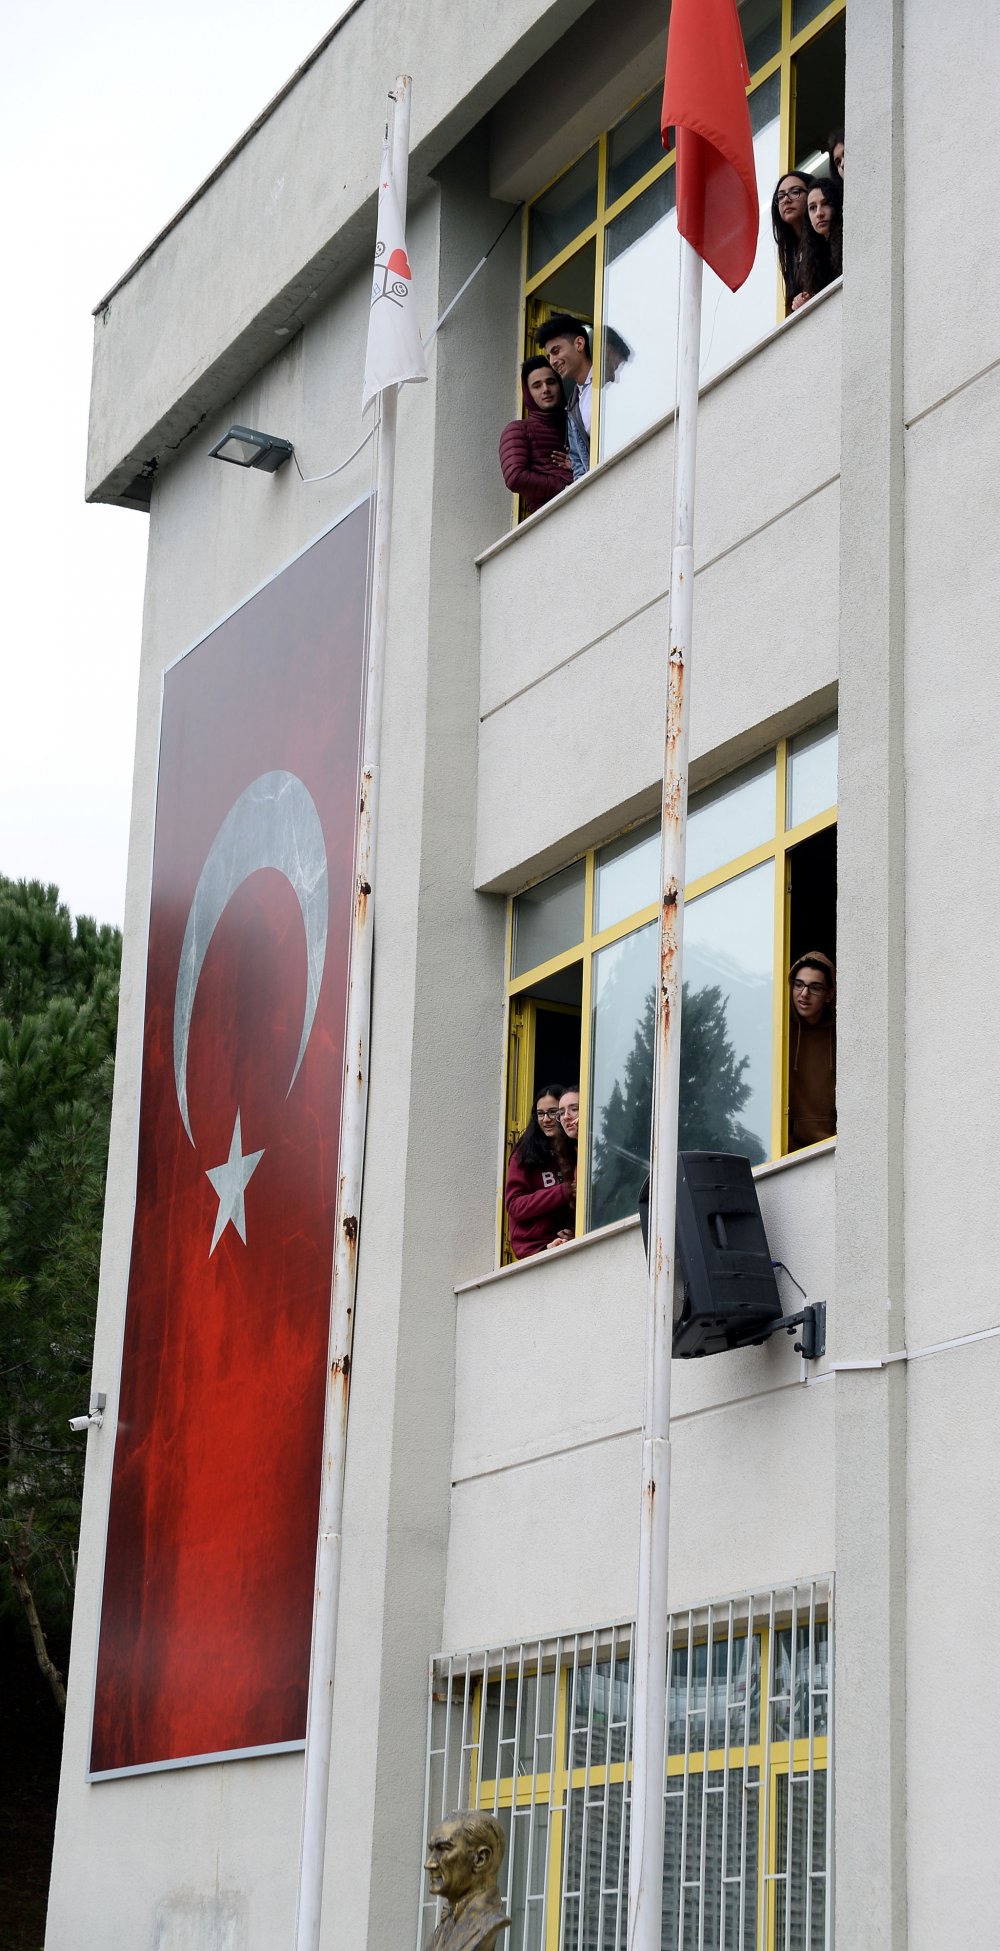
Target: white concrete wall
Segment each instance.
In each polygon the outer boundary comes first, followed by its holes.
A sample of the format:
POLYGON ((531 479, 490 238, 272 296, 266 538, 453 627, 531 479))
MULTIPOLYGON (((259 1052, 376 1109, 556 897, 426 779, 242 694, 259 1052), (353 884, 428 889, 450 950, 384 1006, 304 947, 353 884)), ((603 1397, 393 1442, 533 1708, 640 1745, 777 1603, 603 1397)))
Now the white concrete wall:
MULTIPOLYGON (((479 886, 515 888, 657 804, 662 761, 673 425, 668 423, 567 492, 491 553, 481 565, 481 713, 476 872, 479 886), (536 781, 538 751, 561 754, 559 793, 539 795, 536 781)), ((781 328, 757 353, 704 392, 700 416, 696 524, 696 626, 691 678, 692 765, 715 753, 717 772, 817 714, 818 697, 835 702, 837 642, 840 291, 781 328), (731 466, 733 423, 752 466, 731 466)))
POLYGON ((995 1734, 1000 1721, 1000 1679, 996 1657, 997 1565, 1000 1560, 1000 1508, 995 1492, 997 1458, 996 1403, 1000 1380, 1000 1340, 993 1340, 912 1362, 909 1369, 907 1490, 909 1510, 907 1554, 910 1591, 906 1650, 909 1951, 991 1944, 996 1938, 1000 1885, 994 1816, 1000 1801, 1000 1762, 995 1734))
MULTIPOLYGON (((515 1267, 458 1296, 454 1481, 443 1647, 452 1651, 598 1624, 634 1613, 639 1504, 639 1453, 644 1361, 645 1271, 637 1223, 515 1267)), ((672 1365, 671 1603, 684 1606, 830 1568, 833 1560, 832 1446, 830 1440, 833 1397, 824 1361, 806 1368, 785 1335, 764 1346, 672 1365)), ((789 1266, 813 1300, 827 1299, 832 1253, 834 1155, 826 1151, 759 1178, 758 1188, 772 1253, 789 1266)), ((799 1303, 788 1288, 788 1312, 799 1303)))
MULTIPOLYGON (((1000 1297, 993 1244, 1000 1156, 1000 1068, 980 997, 1000 959, 1000 920, 994 892, 1000 870, 995 798, 1000 696, 995 679, 1000 572, 994 521, 1000 448, 1000 373, 994 267, 970 280, 955 215, 995 93, 1000 57, 1000 18, 960 5, 945 35, 932 36, 936 13, 924 0, 907 0, 903 57, 906 182, 919 182, 928 116, 948 134, 941 169, 906 198, 902 399, 905 428, 905 612, 904 741, 906 824, 905 1114, 902 1121, 905 1182, 906 1344, 912 1351, 1000 1327, 1000 1297)), ((913 1361, 908 1366, 906 1516, 907 1607, 905 1637, 909 1951, 987 1941, 996 1935, 1000 1874, 987 1813, 997 1806, 996 1735, 1000 1714, 996 1677, 997 1437, 995 1409, 1000 1339, 989 1339, 913 1361)))

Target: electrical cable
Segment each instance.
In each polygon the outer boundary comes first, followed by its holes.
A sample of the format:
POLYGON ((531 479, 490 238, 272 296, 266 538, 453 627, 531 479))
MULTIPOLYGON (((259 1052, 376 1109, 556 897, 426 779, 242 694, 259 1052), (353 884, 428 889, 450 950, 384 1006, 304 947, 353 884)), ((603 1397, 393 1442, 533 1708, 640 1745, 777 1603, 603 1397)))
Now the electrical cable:
POLYGON ((323 473, 307 477, 303 475, 294 447, 292 457, 301 481, 306 485, 328 480, 346 468, 361 452, 365 446, 372 438, 375 430, 373 426, 368 429, 357 446, 346 459, 333 468, 323 473))
MULTIPOLYGON (((483 255, 440 315, 431 331, 423 343, 425 350, 429 347, 443 324, 457 305, 501 241, 514 219, 524 207, 523 199, 512 210, 493 242, 483 255)), ((310 485, 330 479, 347 467, 358 456, 373 434, 375 428, 369 428, 357 446, 347 458, 329 470, 312 476, 304 476, 293 447, 292 457, 302 485, 310 485)))
POLYGON ((783 1271, 788 1277, 801 1295, 804 1301, 808 1300, 806 1291, 795 1278, 782 1260, 772 1260, 771 1264, 773 1269, 783 1271))

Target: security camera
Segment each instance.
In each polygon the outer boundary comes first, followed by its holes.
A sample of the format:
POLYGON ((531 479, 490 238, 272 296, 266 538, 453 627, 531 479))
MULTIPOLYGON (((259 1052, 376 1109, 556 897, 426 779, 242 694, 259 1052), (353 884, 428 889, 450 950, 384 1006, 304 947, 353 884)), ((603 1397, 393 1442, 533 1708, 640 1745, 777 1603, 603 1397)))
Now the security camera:
POLYGON ((92 1426, 102 1427, 104 1418, 103 1414, 107 1399, 105 1392, 95 1392, 91 1398, 90 1409, 88 1414, 75 1417, 69 1419, 69 1426, 74 1433, 82 1433, 86 1431, 92 1426))

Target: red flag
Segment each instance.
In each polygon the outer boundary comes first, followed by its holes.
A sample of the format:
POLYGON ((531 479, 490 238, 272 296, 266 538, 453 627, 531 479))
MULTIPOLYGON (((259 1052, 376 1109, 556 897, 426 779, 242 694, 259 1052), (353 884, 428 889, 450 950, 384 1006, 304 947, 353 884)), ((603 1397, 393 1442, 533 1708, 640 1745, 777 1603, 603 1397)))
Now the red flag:
POLYGON ((745 89, 750 79, 735 0, 673 0, 669 26, 661 130, 666 147, 671 126, 677 129, 677 218, 679 232, 731 290, 735 291, 746 281, 753 264, 758 240, 759 212, 749 111, 745 89))
POLYGON ((335 1215, 348 956, 352 915, 369 516, 365 502, 299 556, 164 674, 153 859, 135 1209, 105 1567, 91 1756, 94 1775, 301 1745, 305 1732, 335 1215))

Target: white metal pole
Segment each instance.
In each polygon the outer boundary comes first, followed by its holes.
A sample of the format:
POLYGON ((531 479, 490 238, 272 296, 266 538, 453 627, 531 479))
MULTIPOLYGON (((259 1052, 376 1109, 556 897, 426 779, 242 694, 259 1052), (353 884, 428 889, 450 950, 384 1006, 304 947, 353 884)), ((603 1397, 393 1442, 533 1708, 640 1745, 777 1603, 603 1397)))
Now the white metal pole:
POLYGON ((674 1274, 688 754, 689 683, 693 602, 693 530, 702 280, 702 260, 684 239, 680 239, 679 391, 675 427, 675 474, 669 616, 669 647, 661 841, 662 895, 650 1200, 650 1242, 636 1647, 629 1881, 629 1951, 660 1951, 665 1797, 667 1592, 670 1458, 669 1427, 674 1274))
MULTIPOLYGON (((334 1258, 322 1480, 304 1770, 302 1824, 294 1951, 319 1951, 331 1755, 348 1411, 368 1090, 373 933, 387 609, 395 456, 398 387, 390 386, 381 393, 373 557, 373 584, 367 668, 360 799, 355 856, 355 904, 352 930, 340 1144, 340 1174, 334 1258)), ((392 92, 392 173, 405 223, 410 123, 410 76, 399 76, 392 92)))

